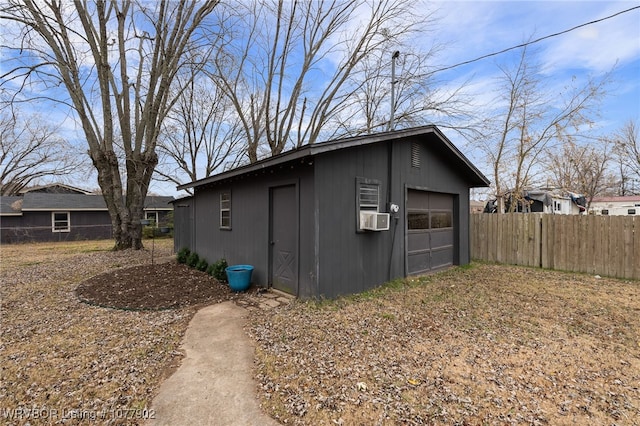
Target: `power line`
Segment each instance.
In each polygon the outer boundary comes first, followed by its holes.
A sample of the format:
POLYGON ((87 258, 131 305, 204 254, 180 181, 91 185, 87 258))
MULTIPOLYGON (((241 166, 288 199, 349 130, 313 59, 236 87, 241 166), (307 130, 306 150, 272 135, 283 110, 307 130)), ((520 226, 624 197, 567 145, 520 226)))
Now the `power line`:
POLYGON ((640 6, 634 6, 634 7, 621 11, 603 18, 584 23, 562 31, 541 37, 537 39, 514 46, 492 53, 483 55, 479 57, 432 71, 431 74, 455 68, 460 66, 465 65, 505 53, 509 51, 521 48, 554 37, 570 32, 583 27, 604 21, 613 18, 617 16, 640 8, 640 6))

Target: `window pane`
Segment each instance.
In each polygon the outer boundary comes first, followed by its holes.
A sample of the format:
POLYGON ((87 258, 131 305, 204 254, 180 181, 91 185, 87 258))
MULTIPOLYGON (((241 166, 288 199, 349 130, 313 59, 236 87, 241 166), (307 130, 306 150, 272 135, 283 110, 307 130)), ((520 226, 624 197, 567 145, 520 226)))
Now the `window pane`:
POLYGON ((435 229, 440 228, 445 228, 452 227, 452 212, 431 212, 431 227, 435 229))
POLYGON ((53 231, 69 231, 69 216, 67 212, 53 212, 53 231))
POLYGON ((429 217, 428 213, 408 213, 408 229, 412 230, 413 229, 429 229, 429 217))
POLYGON ((231 226, 230 215, 230 211, 222 211, 221 214, 221 224, 219 224, 223 227, 229 227, 231 226))
POLYGON ((220 227, 225 228, 231 228, 231 192, 227 191, 220 193, 220 227))

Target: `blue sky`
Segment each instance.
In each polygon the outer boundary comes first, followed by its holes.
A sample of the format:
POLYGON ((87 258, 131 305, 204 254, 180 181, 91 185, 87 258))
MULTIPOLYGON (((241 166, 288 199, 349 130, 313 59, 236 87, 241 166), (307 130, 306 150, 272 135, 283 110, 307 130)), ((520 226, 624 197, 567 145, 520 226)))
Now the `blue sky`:
MULTIPOLYGON (((437 22, 431 33, 435 40, 425 40, 425 43, 438 43, 446 46, 434 59, 436 68, 442 68, 518 45, 526 41, 554 34, 640 5, 640 1, 446 1, 428 2, 425 11, 434 11, 437 22)), ((536 59, 542 66, 547 87, 563 87, 574 79, 579 83, 589 77, 598 78, 615 68, 607 97, 601 101, 601 115, 592 131, 593 135, 605 135, 618 130, 630 119, 640 120, 640 8, 612 18, 531 45, 536 52, 536 59)), ((437 80, 453 87, 470 79, 467 91, 480 108, 484 108, 497 95, 493 89, 499 72, 498 65, 508 63, 520 54, 519 50, 512 51, 438 73, 437 80)), ((484 173, 488 172, 480 160, 481 154, 466 146, 466 142, 453 132, 445 132, 484 173)), ((171 188, 155 184, 151 186, 154 191, 175 195, 171 188)))
MULTIPOLYGON (((557 33, 640 5, 640 1, 513 1, 444 1, 437 3, 440 19, 437 38, 448 46, 438 59, 441 65, 451 65, 518 45, 526 41, 557 33)), ((601 115, 593 132, 604 133, 618 130, 630 119, 640 121, 640 8, 606 20, 580 28, 565 34, 549 38, 531 45, 544 71, 545 83, 552 87, 565 85, 573 78, 583 81, 590 76, 597 78, 614 69, 612 82, 608 88, 608 95, 601 103, 601 115)), ((440 73, 439 78, 454 82, 472 78, 472 91, 480 104, 485 101, 499 71, 498 64, 503 64, 519 54, 518 49, 440 73)))
MULTIPOLYGON (((439 43, 446 47, 433 59, 435 68, 442 68, 515 46, 528 40, 548 36, 640 5, 640 0, 614 1, 445 1, 425 1, 426 6, 416 2, 416 13, 435 10, 436 23, 430 35, 434 40, 424 40, 425 43, 439 43)), ((565 34, 546 39, 531 46, 536 52, 536 58, 543 67, 545 79, 549 87, 562 87, 572 80, 583 81, 589 77, 599 77, 614 69, 613 81, 608 88, 609 95, 601 103, 601 114, 592 132, 596 135, 605 135, 617 131, 629 120, 640 122, 640 8, 606 20, 580 28, 565 34)), ((471 84, 465 89, 479 108, 487 105, 495 95, 496 76, 499 72, 498 65, 508 63, 520 54, 515 50, 437 73, 437 80, 452 87, 470 79, 471 84)), ((44 103, 40 106, 52 120, 63 125, 69 133, 76 133, 82 138, 78 129, 67 117, 67 112, 58 107, 52 108, 44 103)), ((447 135, 486 173, 477 159, 478 154, 464 146, 465 142, 448 130, 447 135)), ((153 182, 150 191, 164 195, 178 195, 174 185, 153 182)), ((88 187, 94 188, 98 185, 85 182, 88 187)))

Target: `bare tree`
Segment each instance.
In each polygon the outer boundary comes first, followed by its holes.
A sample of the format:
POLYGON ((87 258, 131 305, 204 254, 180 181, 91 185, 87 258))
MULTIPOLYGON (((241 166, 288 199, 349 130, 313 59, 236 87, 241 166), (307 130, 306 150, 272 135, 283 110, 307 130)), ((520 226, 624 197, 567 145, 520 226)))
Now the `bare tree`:
POLYGON ((636 193, 640 193, 640 143, 638 137, 638 126, 635 121, 630 120, 613 136, 614 152, 619 163, 620 181, 620 195, 626 195, 636 193))
POLYGON ((472 116, 468 101, 462 93, 467 81, 454 88, 448 88, 446 84, 436 79, 433 70, 433 56, 445 47, 435 44, 427 51, 416 51, 410 40, 405 40, 402 34, 384 44, 383 47, 372 53, 355 67, 351 80, 358 87, 353 92, 347 114, 342 114, 332 123, 341 130, 341 135, 354 135, 389 130, 393 113, 394 128, 398 128, 429 124, 435 124, 442 128, 461 130, 460 123, 470 121, 472 116), (395 75, 390 75, 390 68, 397 66, 395 75))
POLYGON ((23 189, 29 186, 40 183, 43 179, 53 177, 60 178, 79 171, 82 167, 82 162, 74 147, 56 133, 56 129, 45 123, 42 117, 24 114, 6 107, 0 114, 0 194, 4 196, 17 194, 23 189))
POLYGON ((219 0, 189 0, 150 2, 127 0, 66 1, 58 0, 8 0, 2 7, 1 20, 19 25, 21 33, 13 45, 3 47, 9 63, 16 63, 2 78, 3 85, 18 84, 20 93, 39 83, 38 89, 60 86, 65 88, 69 98, 60 100, 73 109, 86 137, 90 156, 97 171, 99 183, 111 217, 116 249, 141 248, 141 219, 150 180, 158 160, 156 145, 162 123, 176 100, 172 85, 176 84, 175 77, 186 60, 205 59, 203 24, 219 0), (118 135, 124 154, 124 160, 118 158, 116 146, 118 135), (125 176, 120 172, 123 160, 125 176))
POLYGON ((600 141, 597 147, 590 145, 580 145, 571 140, 567 140, 554 152, 549 152, 547 159, 547 169, 551 177, 549 181, 550 186, 568 191, 576 191, 586 197, 588 211, 594 197, 608 193, 610 184, 612 180, 609 170, 609 165, 611 158, 611 151, 610 144, 605 140, 600 141))
POLYGON ((388 45, 388 41, 402 34, 414 34, 419 28, 412 1, 404 0, 307 1, 303 2, 287 2, 283 0, 250 0, 219 15, 222 32, 227 35, 210 71, 211 76, 230 99, 241 122, 246 141, 249 161, 254 162, 262 155, 275 155, 289 148, 317 142, 322 132, 326 132, 328 121, 342 113, 348 113, 352 96, 365 83, 351 79, 360 63, 370 55, 388 45))
MULTIPOLYGON (((235 167, 241 160, 245 145, 239 121, 227 97, 208 79, 198 78, 190 73, 177 101, 164 123, 158 142, 159 164, 156 170, 157 179, 172 182, 179 185, 212 175, 215 171, 235 167)), ((197 74, 199 70, 195 69, 191 72, 197 74)))
MULTIPOLYGON (((599 81, 590 80, 584 86, 576 87, 569 83, 560 94, 552 92, 543 78, 538 66, 529 55, 526 48, 522 48, 518 62, 512 67, 501 66, 500 91, 496 103, 503 106, 491 121, 493 128, 479 141, 479 145, 485 152, 492 169, 495 193, 499 201, 498 211, 502 211, 501 198, 508 189, 517 198, 525 188, 533 184, 547 149, 579 133, 581 128, 589 127, 595 104, 604 94, 605 78, 599 81)), ((513 209, 518 204, 512 203, 513 209)))

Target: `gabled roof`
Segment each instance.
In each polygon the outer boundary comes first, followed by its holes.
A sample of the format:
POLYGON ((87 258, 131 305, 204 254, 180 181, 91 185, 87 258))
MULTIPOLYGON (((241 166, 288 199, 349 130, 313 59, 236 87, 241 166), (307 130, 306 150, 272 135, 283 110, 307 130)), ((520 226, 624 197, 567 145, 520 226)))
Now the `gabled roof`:
POLYGON ((55 210, 94 211, 107 210, 106 204, 102 195, 66 194, 31 192, 26 192, 24 196, 22 211, 50 211, 55 210))
POLYGON ((88 195, 92 192, 83 189, 60 183, 53 183, 51 184, 41 185, 24 189, 19 192, 22 194, 33 192, 64 194, 70 193, 73 194, 81 194, 88 195))
POLYGON ((448 160, 453 162, 458 170, 467 177, 472 186, 479 187, 489 186, 489 181, 453 144, 436 126, 430 125, 420 127, 346 138, 303 146, 269 158, 186 184, 178 186, 178 189, 183 189, 200 186, 225 180, 237 176, 289 162, 315 156, 323 153, 393 140, 400 140, 420 136, 430 136, 429 142, 442 148, 441 152, 448 160))

